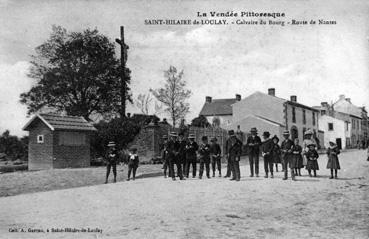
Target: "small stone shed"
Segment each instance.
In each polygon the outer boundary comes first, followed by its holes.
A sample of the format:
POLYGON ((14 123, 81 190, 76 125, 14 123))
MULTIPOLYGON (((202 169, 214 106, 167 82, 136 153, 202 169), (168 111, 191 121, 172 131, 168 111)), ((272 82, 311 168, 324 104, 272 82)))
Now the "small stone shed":
POLYGON ((22 129, 29 132, 29 144, 28 167, 29 170, 35 170, 57 168, 63 168, 90 167, 90 136, 92 132, 96 130, 92 124, 87 121, 82 117, 56 115, 54 114, 36 114, 22 129))

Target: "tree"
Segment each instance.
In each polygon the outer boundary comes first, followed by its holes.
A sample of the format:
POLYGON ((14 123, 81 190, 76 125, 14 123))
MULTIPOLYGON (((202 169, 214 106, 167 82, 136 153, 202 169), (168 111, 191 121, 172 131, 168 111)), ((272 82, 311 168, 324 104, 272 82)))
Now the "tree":
POLYGON ((141 110, 142 114, 147 115, 149 115, 149 111, 150 105, 152 101, 152 97, 151 99, 150 94, 139 94, 137 97, 136 102, 136 106, 141 110))
POLYGON ((17 136, 14 136, 10 134, 9 130, 5 130, 1 136, 0 134, 0 153, 4 153, 6 154, 8 158, 13 159, 11 160, 20 159, 27 160, 28 152, 28 136, 25 136, 19 139, 17 136))
MULTIPOLYGON (((46 41, 35 49, 36 54, 31 56, 32 60, 30 70, 28 76, 37 80, 36 85, 32 87, 30 91, 21 94, 21 103, 28 105, 28 114, 34 113, 45 107, 49 107, 53 108, 57 111, 65 112, 70 115, 82 116, 88 119, 91 114, 100 114, 113 113, 118 114, 122 100, 120 96, 121 81, 120 80, 120 66, 119 61, 116 57, 114 44, 105 36, 99 33, 97 29, 92 30, 88 29, 81 32, 67 32, 67 30, 59 26, 53 26, 51 35, 46 41)), ((126 83, 128 87, 130 80, 130 70, 126 67, 126 83)), ((128 93, 130 89, 126 87, 127 100, 131 101, 131 97, 128 93)))
POLYGON ((210 125, 210 124, 205 116, 201 115, 193 119, 191 125, 197 127, 203 127, 201 128, 209 127, 210 125))
POLYGON ((154 90, 150 89, 150 92, 155 96, 158 101, 162 103, 165 108, 164 109, 171 117, 173 127, 175 127, 178 120, 183 119, 189 111, 189 105, 186 101, 191 95, 191 91, 186 88, 186 82, 183 78, 183 70, 177 73, 177 69, 173 66, 170 66, 169 70, 164 71, 164 76, 166 80, 164 87, 154 90))

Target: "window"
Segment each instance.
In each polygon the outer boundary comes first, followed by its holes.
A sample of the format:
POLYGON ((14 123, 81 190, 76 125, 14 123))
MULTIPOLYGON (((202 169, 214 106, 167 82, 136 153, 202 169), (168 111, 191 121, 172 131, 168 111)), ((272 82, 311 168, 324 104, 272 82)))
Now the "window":
POLYGON ((315 112, 312 112, 312 123, 314 127, 316 123, 315 112))
POLYGON ((346 125, 346 131, 350 130, 349 129, 349 122, 346 121, 345 123, 346 125))
POLYGON ((355 120, 352 119, 352 129, 355 129, 355 120))
POLYGON ((292 122, 295 123, 296 123, 296 114, 295 107, 292 107, 292 122))
POLYGON ((326 110, 321 110, 321 115, 325 115, 326 114, 326 110))
POLYGON ((333 131, 333 123, 328 123, 328 129, 329 131, 333 131))
POLYGON ((306 110, 303 110, 303 124, 306 124, 306 110))
POLYGON ((40 144, 44 143, 44 135, 38 135, 37 138, 37 143, 41 143, 40 144))
POLYGON ((74 132, 60 132, 59 135, 59 145, 74 146, 86 145, 86 141, 85 134, 84 133, 74 132))

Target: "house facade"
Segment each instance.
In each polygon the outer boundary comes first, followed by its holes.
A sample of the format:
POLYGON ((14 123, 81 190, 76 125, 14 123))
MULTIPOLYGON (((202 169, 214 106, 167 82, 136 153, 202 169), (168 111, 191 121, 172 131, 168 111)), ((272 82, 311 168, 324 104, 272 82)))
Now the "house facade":
POLYGON ((40 114, 35 116, 24 126, 23 130, 29 131, 29 145, 28 166, 29 170, 36 170, 56 168, 79 167, 86 167, 90 166, 90 134, 96 130, 93 126, 82 117, 64 116, 49 114, 40 114))
POLYGON ((212 97, 208 96, 206 96, 204 105, 203 106, 199 114, 205 116, 210 124, 212 124, 216 118, 219 120, 219 126, 222 128, 228 128, 230 124, 231 125, 233 121, 233 117, 232 104, 233 104, 241 100, 241 95, 237 94, 236 94, 235 98, 219 99, 212 99, 212 97))
MULTIPOLYGON (((336 143, 340 149, 344 149, 350 144, 347 144, 346 140, 349 139, 349 129, 346 130, 346 124, 344 120, 341 120, 328 115, 323 115, 319 117, 319 129, 323 131, 324 131, 324 145, 326 149, 329 145, 330 140, 331 141, 336 143)), ((350 123, 349 126, 351 126, 350 123)))
POLYGON ((318 112, 320 111, 297 102, 297 96, 291 96, 290 101, 276 96, 274 88, 268 89, 268 93, 256 92, 252 94, 240 101, 232 105, 233 109, 233 123, 227 128, 231 129, 235 129, 239 124, 242 131, 248 132, 251 128, 259 126, 258 131, 268 131, 272 134, 276 134, 278 137, 282 137, 282 132, 287 129, 291 132, 291 138, 297 138, 302 142, 304 133, 307 129, 311 129, 315 133, 315 137, 319 139, 318 112))

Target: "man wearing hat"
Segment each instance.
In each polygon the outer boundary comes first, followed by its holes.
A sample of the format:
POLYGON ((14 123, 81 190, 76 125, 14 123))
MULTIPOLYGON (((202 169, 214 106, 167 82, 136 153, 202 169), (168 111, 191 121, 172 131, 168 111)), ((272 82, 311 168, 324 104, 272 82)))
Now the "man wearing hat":
POLYGON ((119 156, 118 152, 115 147, 116 146, 114 142, 112 141, 106 146, 108 146, 108 150, 106 155, 107 167, 106 177, 105 184, 109 183, 108 182, 108 178, 110 174, 111 169, 111 167, 113 172, 114 178, 114 184, 116 181, 116 177, 117 173, 116 170, 116 166, 118 162, 119 158, 119 156))
POLYGON ((181 165, 179 161, 179 142, 177 139, 177 133, 175 132, 171 132, 170 135, 170 139, 168 143, 168 154, 169 166, 170 174, 172 177, 173 181, 175 180, 175 176, 174 165, 175 163, 177 166, 177 173, 181 181, 182 180, 183 180, 181 165))
MULTIPOLYGON (((293 154, 292 149, 294 145, 293 141, 289 138, 290 134, 288 130, 287 130, 283 132, 283 135, 284 139, 281 145, 282 160, 282 164, 284 172, 284 176, 283 180, 287 180, 288 176, 288 167, 289 161, 290 161, 293 154)), ((291 176, 294 181, 294 173, 292 169, 291 171, 291 176)))
MULTIPOLYGON (((167 171, 169 167, 168 149, 168 137, 166 134, 162 136, 163 141, 161 145, 161 152, 163 163, 164 176, 166 179, 167 175, 167 171)), ((169 171, 169 175, 167 176, 171 177, 170 173, 170 169, 169 171)))
POLYGON ((255 169, 255 173, 258 178, 259 170, 259 156, 260 152, 261 140, 259 136, 257 134, 257 130, 254 126, 250 131, 251 135, 247 138, 247 145, 249 153, 249 157, 250 171, 251 172, 250 177, 253 177, 254 175, 254 169, 255 169), (255 164, 255 168, 254 167, 255 164))
POLYGON ((240 180, 240 173, 239 162, 242 149, 242 143, 235 135, 233 130, 229 130, 229 137, 226 142, 226 154, 228 159, 229 167, 232 173, 232 176, 231 180, 241 181, 240 180))
POLYGON ((219 144, 217 142, 217 138, 215 137, 211 139, 210 151, 212 167, 213 177, 215 177, 215 173, 216 167, 217 166, 219 177, 221 177, 221 148, 219 144))
POLYGON ((261 147, 262 155, 264 159, 264 166, 265 174, 265 178, 268 178, 268 174, 270 170, 271 178, 275 177, 273 175, 273 154, 272 156, 273 147, 274 143, 273 143, 272 139, 268 138, 270 137, 270 133, 267 131, 266 130, 263 134, 264 141, 263 142, 261 147))
MULTIPOLYGON (((184 133, 182 132, 180 133, 179 134, 179 150, 178 159, 180 166, 182 175, 184 175, 185 167, 186 149, 186 145, 187 143, 184 137, 184 133)), ((177 176, 179 176, 178 174, 177 176)))
POLYGON ((208 144, 208 140, 207 136, 203 136, 202 138, 202 142, 200 146, 198 151, 200 156, 199 160, 200 162, 200 168, 199 175, 199 179, 202 179, 204 168, 205 165, 206 174, 207 178, 210 178, 210 145, 208 144))
POLYGON ((192 165, 192 177, 194 178, 196 177, 197 163, 197 155, 196 153, 198 149, 199 148, 197 143, 195 141, 195 136, 194 134, 190 134, 188 138, 189 138, 189 141, 186 146, 186 160, 185 167, 184 171, 185 177, 189 178, 189 175, 190 165, 192 165))

